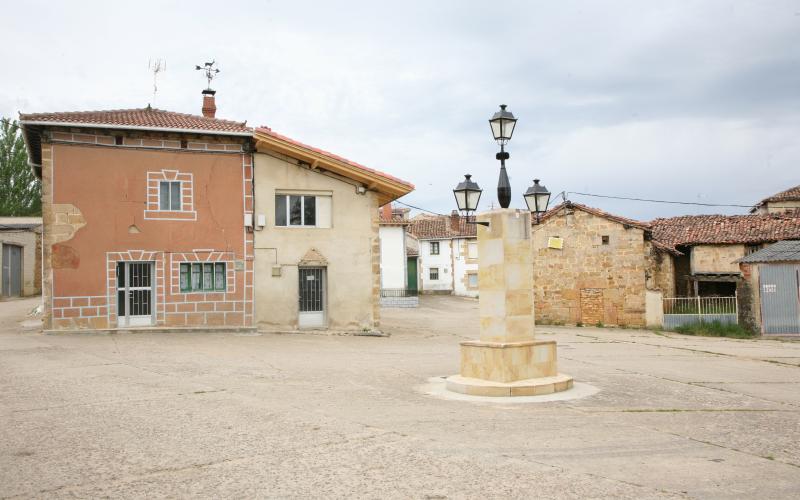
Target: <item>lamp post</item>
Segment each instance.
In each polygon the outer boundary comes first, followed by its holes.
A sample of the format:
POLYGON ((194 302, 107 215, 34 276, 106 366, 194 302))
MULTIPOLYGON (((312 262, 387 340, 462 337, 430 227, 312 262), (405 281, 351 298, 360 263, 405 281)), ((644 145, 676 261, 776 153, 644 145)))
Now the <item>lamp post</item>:
POLYGON ((537 225, 540 221, 540 217, 547 209, 549 203, 550 193, 545 186, 539 184, 540 180, 538 179, 533 179, 534 184, 524 193, 524 198, 528 207, 529 211, 536 214, 537 225))
POLYGON ((511 188, 505 166, 505 160, 509 159, 510 155, 505 151, 504 147, 512 137, 515 126, 517 120, 511 112, 506 110, 507 105, 501 103, 499 112, 498 110, 489 121, 493 136, 496 142, 500 145, 501 149, 496 155, 496 159, 501 161, 501 166, 497 188, 498 200, 502 208, 509 208, 511 197, 511 188))
MULTIPOLYGON (((556 341, 535 338, 534 303, 534 275, 531 222, 532 213, 538 218, 548 207, 550 192, 535 179, 533 184, 524 194, 529 211, 510 209, 511 191, 505 164, 509 156, 504 147, 512 136, 517 119, 501 104, 500 110, 489 120, 494 139, 500 144, 501 150, 496 156, 501 163, 497 193, 501 208, 478 214, 475 221, 467 221, 484 227, 477 231, 480 335, 479 339, 461 342, 461 364, 459 373, 446 378, 446 388, 451 391, 478 396, 530 396, 570 390, 573 383, 572 377, 558 372, 556 341)), ((476 211, 481 191, 469 174, 453 191, 460 211, 476 211)))

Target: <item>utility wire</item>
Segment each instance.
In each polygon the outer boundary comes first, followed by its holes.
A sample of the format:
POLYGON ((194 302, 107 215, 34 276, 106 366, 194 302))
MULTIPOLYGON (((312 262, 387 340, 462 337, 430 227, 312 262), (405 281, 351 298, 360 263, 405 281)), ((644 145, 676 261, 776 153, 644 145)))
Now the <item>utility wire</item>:
MULTIPOLYGON (((584 196, 614 199, 658 203, 701 206, 718 207, 754 208, 756 205, 728 204, 707 203, 699 202, 689 202, 677 201, 661 200, 626 197, 577 192, 567 192, 567 194, 572 194, 584 196)), ((794 208, 792 207, 774 207, 777 208, 794 208)))
POLYGON ((403 202, 395 199, 394 203, 398 203, 407 207, 412 208, 428 213, 440 216, 445 216, 445 214, 443 214, 425 209, 412 205, 403 202))

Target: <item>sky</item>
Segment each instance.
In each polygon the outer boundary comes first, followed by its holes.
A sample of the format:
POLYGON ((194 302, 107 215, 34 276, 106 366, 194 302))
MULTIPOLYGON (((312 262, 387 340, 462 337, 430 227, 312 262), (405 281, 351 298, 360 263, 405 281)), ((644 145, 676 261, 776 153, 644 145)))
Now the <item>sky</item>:
POLYGON ((18 113, 154 107, 199 115, 206 80, 194 65, 215 59, 221 71, 212 85, 217 92, 217 117, 259 125, 414 183, 417 189, 399 201, 442 214, 456 208, 451 189, 469 172, 484 190, 480 209, 495 205, 499 166, 488 120, 502 102, 518 119, 506 162, 513 192, 512 207, 524 207, 522 194, 536 177, 553 193, 553 204, 564 191, 568 199, 639 220, 696 213, 746 213, 746 208, 659 204, 590 197, 580 193, 691 202, 748 205, 800 183, 800 1, 477 1, 262 1, 12 2, 0 0, 0 115, 16 117, 18 113), (167 70, 159 75, 155 97, 149 61, 165 59, 167 70))

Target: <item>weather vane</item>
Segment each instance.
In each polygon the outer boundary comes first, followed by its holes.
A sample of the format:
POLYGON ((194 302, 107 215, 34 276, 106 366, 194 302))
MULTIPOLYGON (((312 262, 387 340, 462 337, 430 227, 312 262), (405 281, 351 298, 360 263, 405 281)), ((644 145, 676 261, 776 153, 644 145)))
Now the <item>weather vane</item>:
POLYGON ((208 81, 208 89, 211 90, 211 82, 216 75, 220 70, 213 67, 215 63, 215 59, 210 62, 205 62, 204 66, 196 65, 196 70, 201 70, 205 72, 206 77, 208 81))

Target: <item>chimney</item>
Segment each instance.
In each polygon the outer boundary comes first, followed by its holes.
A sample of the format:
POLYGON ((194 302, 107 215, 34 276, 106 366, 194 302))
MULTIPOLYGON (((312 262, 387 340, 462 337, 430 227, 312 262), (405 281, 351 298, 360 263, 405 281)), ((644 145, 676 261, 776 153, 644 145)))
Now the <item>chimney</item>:
POLYGON ((392 207, 391 203, 389 203, 385 205, 380 209, 382 210, 381 217, 383 220, 388 221, 392 219, 392 207))
POLYGON ((202 115, 207 118, 215 118, 215 114, 217 109, 215 103, 215 95, 216 91, 209 89, 202 90, 203 98, 202 115))
POLYGON ((450 218, 450 226, 451 230, 455 232, 459 232, 460 230, 460 216, 457 210, 453 210, 451 213, 450 218))

